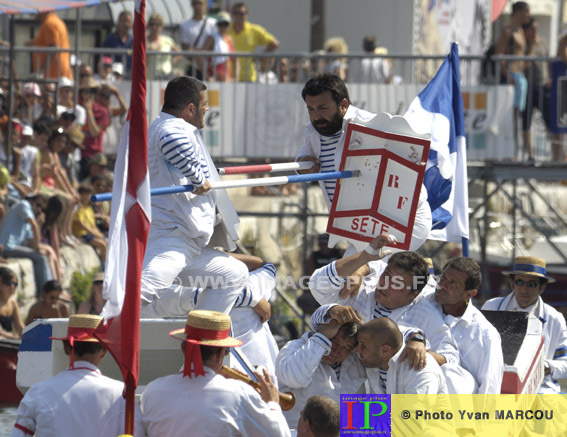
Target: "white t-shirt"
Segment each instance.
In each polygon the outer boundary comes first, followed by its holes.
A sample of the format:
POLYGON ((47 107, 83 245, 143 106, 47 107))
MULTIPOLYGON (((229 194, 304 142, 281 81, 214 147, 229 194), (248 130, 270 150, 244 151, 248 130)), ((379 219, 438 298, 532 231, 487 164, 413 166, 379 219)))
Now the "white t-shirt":
POLYGON ((216 30, 216 19, 205 16, 202 20, 195 20, 191 18, 180 23, 179 27, 180 33, 180 40, 181 44, 185 44, 191 46, 191 48, 195 48, 202 49, 208 36, 214 37, 216 30), (196 44, 195 43, 203 25, 203 20, 206 20, 205 26, 201 35, 196 44))

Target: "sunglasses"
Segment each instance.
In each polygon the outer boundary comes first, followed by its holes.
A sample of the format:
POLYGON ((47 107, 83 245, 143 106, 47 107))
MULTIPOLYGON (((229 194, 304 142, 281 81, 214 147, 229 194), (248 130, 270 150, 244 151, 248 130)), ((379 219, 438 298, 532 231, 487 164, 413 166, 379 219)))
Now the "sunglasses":
POLYGON ((520 286, 526 286, 529 288, 535 288, 539 287, 540 283, 539 281, 535 280, 523 281, 525 280, 519 279, 515 279, 514 282, 515 285, 520 286))
POLYGON ((237 12, 232 12, 232 15, 239 16, 244 16, 248 14, 249 13, 245 12, 235 11, 237 12))
POLYGON ((16 287, 18 286, 18 282, 16 281, 9 281, 5 283, 7 284, 6 285, 10 286, 14 286, 16 287))

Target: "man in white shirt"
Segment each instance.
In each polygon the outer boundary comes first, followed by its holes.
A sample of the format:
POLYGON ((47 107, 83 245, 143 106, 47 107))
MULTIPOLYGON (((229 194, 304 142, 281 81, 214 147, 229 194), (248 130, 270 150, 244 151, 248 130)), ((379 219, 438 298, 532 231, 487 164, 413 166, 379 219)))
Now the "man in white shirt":
MULTIPOLYGON (((471 298, 476 295, 481 283, 482 277, 479 265, 472 258, 459 257, 449 261, 440 277, 435 292, 428 297, 442 307, 445 322, 450 328, 459 350, 461 365, 474 377, 474 388, 472 393, 485 394, 500 394, 503 375, 503 356, 500 336, 497 330, 471 302, 471 298)), ((463 393, 463 389, 469 391, 462 383, 461 387, 449 386, 449 393, 463 393)), ((450 384, 451 378, 446 383, 450 384)))
MULTIPOLYGON (((123 382, 114 380, 102 375, 98 367, 107 352, 92 334, 102 319, 99 315, 70 315, 67 336, 63 338, 65 353, 70 356, 69 368, 50 378, 33 385, 26 393, 19 406, 15 425, 11 437, 22 437, 36 434, 47 437, 76 436, 88 437, 117 436, 124 432, 125 400, 122 396, 124 388, 123 382)), ((134 431, 136 437, 145 436, 140 411, 136 404, 134 431)))
POLYGON ((448 393, 443 372, 435 360, 429 359, 424 368, 417 370, 410 368, 407 360, 400 361, 404 343, 402 334, 395 322, 388 318, 382 317, 365 323, 360 328, 357 336, 358 342, 357 350, 362 364, 366 369, 369 377, 369 385, 373 393, 384 394, 435 394, 448 393))
POLYGON ((188 313, 185 329, 173 330, 170 335, 183 341, 182 346, 185 357, 184 365, 180 373, 160 378, 150 383, 143 392, 141 399, 141 406, 148 436, 190 436, 209 437, 230 436, 269 437, 289 436, 290 432, 281 411, 278 391, 267 373, 256 375, 260 384, 260 394, 244 382, 226 378, 220 374, 224 358, 230 347, 240 346, 242 342, 229 336, 231 321, 228 315, 212 311, 195 310, 188 313))
POLYGON ((338 401, 341 394, 350 394, 362 392, 366 378, 364 370, 353 352, 356 346, 356 335, 361 320, 351 308, 344 316, 334 318, 327 323, 317 325, 317 331, 305 333, 301 338, 288 342, 279 353, 276 360, 276 375, 282 392, 293 391, 296 401, 294 408, 284 413, 290 427, 295 427, 300 416, 300 412, 310 397, 314 395, 322 395, 338 401))
MULTIPOLYGON (((395 244, 393 237, 383 234, 374 239, 365 250, 332 263, 315 271, 309 280, 309 287, 314 297, 321 305, 336 304, 350 306, 359 311, 365 321, 380 317, 387 317, 398 323, 417 327, 424 333, 432 348, 429 352, 440 365, 451 363, 458 365, 459 361, 458 351, 449 328, 443 320, 442 312, 435 305, 424 298, 422 290, 428 286, 429 268, 423 257, 415 252, 399 252, 392 255, 387 263, 371 263, 378 268, 373 270, 364 279, 359 292, 350 293, 342 287, 360 267, 372 261, 380 260, 389 253, 382 249, 388 244, 395 244)), ((419 368, 424 366, 425 362, 416 362, 410 357, 411 367, 419 368)))
MULTIPOLYGON (((220 221, 216 215, 224 196, 235 217, 234 209, 224 192, 217 190, 210 192, 210 178, 218 177, 199 130, 203 128, 205 114, 208 110, 206 85, 197 79, 185 75, 171 80, 166 87, 162 111, 148 129, 148 171, 152 188, 192 184, 194 192, 152 196, 152 218, 143 265, 141 288, 141 317, 159 317, 178 316, 193 308, 208 309, 228 313, 248 278, 248 270, 244 264, 222 252, 208 247, 217 225, 215 236, 224 233, 225 215, 220 221)), ((234 243, 225 232, 224 244, 234 243)))
MULTIPOLYGON (((306 104, 310 120, 305 129, 305 140, 297 156, 296 161, 310 161, 315 164, 311 169, 298 171, 300 173, 313 173, 339 171, 348 123, 365 123, 370 121, 376 114, 360 109, 351 104, 347 87, 342 79, 335 75, 327 73, 318 75, 307 81, 302 91, 302 96, 306 104)), ((422 187, 414 224, 410 250, 417 250, 427 238, 432 227, 431 211, 428 203, 426 189, 422 187)), ((335 193, 336 180, 319 181, 329 210, 335 193)), ((350 246, 344 256, 354 254, 354 247, 350 246)))
POLYGON ((564 316, 551 306, 543 302, 541 295, 544 291, 548 283, 554 283, 555 279, 547 275, 545 261, 539 258, 526 256, 515 257, 513 270, 501 272, 509 277, 509 281, 512 292, 505 297, 500 297, 488 300, 483 306, 482 310, 511 311, 518 311, 527 312, 533 315, 541 321, 543 329, 544 343, 544 349, 543 353, 544 359, 545 376, 538 393, 548 394, 560 393, 560 386, 557 380, 567 378, 567 329, 564 316))
MULTIPOLYGON (((216 32, 216 19, 209 17, 205 14, 207 7, 206 0, 192 0, 191 5, 193 9, 193 16, 179 24, 179 30, 181 47, 185 51, 212 51, 214 47, 214 36, 216 32)), ((200 57, 190 58, 191 62, 188 67, 187 74, 202 80, 206 71, 204 58, 200 57)))
MULTIPOLYGON (((261 258, 252 255, 230 254, 246 264, 250 272, 247 283, 229 314, 232 321, 233 336, 244 343, 240 348, 241 352, 253 366, 265 367, 277 386, 277 379, 275 379, 275 362, 279 349, 268 324, 270 318, 272 294, 276 286, 276 269, 273 264, 264 262, 261 258)), ((236 368, 245 371, 236 360, 236 368)))

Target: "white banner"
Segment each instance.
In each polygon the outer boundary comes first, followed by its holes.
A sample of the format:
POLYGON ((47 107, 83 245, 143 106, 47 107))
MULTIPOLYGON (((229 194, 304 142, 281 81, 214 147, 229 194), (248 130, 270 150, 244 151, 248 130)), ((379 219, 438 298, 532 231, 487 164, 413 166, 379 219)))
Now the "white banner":
MULTIPOLYGON (((301 96, 302 84, 285 84, 265 85, 246 83, 208 83, 208 97, 210 109, 206 116, 206 124, 203 133, 213 159, 237 157, 293 160, 303 142, 305 125, 309 120, 306 108, 301 96)), ((512 158, 515 154, 512 123, 513 87, 508 85, 462 87, 468 148, 467 153, 469 161, 489 159, 500 160, 512 158)), ((377 113, 403 114, 413 99, 422 89, 424 85, 397 85, 348 84, 351 101, 355 106, 377 113)), ((151 81, 148 85, 147 98, 148 118, 150 123, 158 114, 161 108, 163 92, 167 82, 151 81)), ((113 122, 105 136, 105 153, 115 153, 118 146, 113 142, 120 137, 118 130, 121 123, 113 122)), ((124 81, 116 85, 127 102, 130 92, 130 82, 124 81)))

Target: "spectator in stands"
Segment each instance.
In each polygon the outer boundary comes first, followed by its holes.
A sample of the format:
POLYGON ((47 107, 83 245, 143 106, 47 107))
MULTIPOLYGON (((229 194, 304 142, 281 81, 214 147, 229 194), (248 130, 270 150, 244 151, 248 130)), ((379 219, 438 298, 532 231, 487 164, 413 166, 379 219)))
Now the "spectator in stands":
MULTIPOLYGON (((524 72, 528 85, 525 110, 522 113, 522 124, 523 154, 529 162, 534 162, 535 158, 531 132, 531 125, 533 112, 534 108, 539 109, 547 126, 549 127, 550 116, 549 112, 550 108, 550 78, 547 64, 540 61, 533 61, 531 62, 526 62, 526 68, 524 72)), ((544 41, 539 37, 538 30, 538 24, 535 18, 530 17, 529 21, 522 25, 527 45, 526 54, 530 56, 543 57, 549 57, 548 49, 544 41)))
POLYGON ((54 254, 50 258, 50 265, 55 279, 60 281, 64 273, 61 267, 60 258, 60 236, 65 234, 61 230, 62 225, 58 222, 60 217, 65 217, 65 214, 72 215, 72 209, 68 203, 68 200, 57 195, 54 195, 49 198, 44 214, 39 222, 41 226, 41 232, 42 242, 48 244, 51 248, 54 254))
POLYGON ((556 282, 554 278, 547 275, 545 261, 539 258, 526 256, 520 256, 515 258, 512 270, 501 273, 509 277, 509 282, 512 292, 506 296, 488 300, 483 306, 482 310, 511 311, 527 312, 539 319, 542 323, 544 342, 543 352, 544 366, 544 379, 537 393, 560 393, 561 389, 557 380, 567 378, 567 328, 564 316, 549 304, 544 303, 541 296, 548 284, 556 282))
MULTIPOLYGON (((360 66, 360 81, 363 83, 390 83, 392 76, 392 67, 389 60, 385 58, 380 58, 372 57, 370 58, 362 58, 360 66)), ((377 47, 376 40, 374 35, 366 35, 363 40, 362 47, 365 53, 383 55, 388 53, 387 49, 383 47, 377 47)))
MULTIPOLYGON (((96 224, 100 231, 107 237, 110 225, 111 203, 110 201, 104 201, 102 202, 94 202, 92 206, 95 213, 96 224)), ((93 194, 99 194, 106 193, 112 191, 112 186, 108 184, 108 178, 106 173, 93 175, 90 179, 90 183, 93 188, 93 194)))
MULTIPOLYGON (((522 56, 526 54, 527 45, 522 25, 528 22, 530 18, 530 9, 528 3, 519 0, 512 5, 512 15, 510 25, 504 27, 498 39, 495 51, 496 56, 504 54, 522 56)), ((517 118, 519 113, 525 110, 527 91, 527 80, 524 74, 525 66, 524 61, 501 62, 501 71, 503 75, 508 77, 509 82, 514 85, 514 132, 516 133, 517 118)))
MULTIPOLYGON (((336 58, 325 63, 323 71, 326 73, 331 73, 336 75, 343 80, 346 80, 348 69, 348 62, 346 58, 336 58)), ((348 46, 343 37, 334 37, 327 40, 324 45, 324 49, 327 54, 334 54, 341 55, 348 54, 348 46)))
POLYGON ((88 177, 92 179, 94 176, 107 174, 108 159, 104 154, 98 153, 91 158, 88 163, 88 177))
POLYGON ((31 126, 25 125, 22 130, 22 138, 20 142, 13 144, 13 148, 14 156, 18 154, 18 159, 15 159, 14 165, 13 174, 19 184, 26 187, 25 194, 36 192, 39 188, 40 182, 38 149, 34 144, 34 130, 31 126))
POLYGON ((43 114, 43 107, 41 103, 41 98, 42 96, 39 84, 30 82, 24 85, 23 94, 23 104, 21 117, 22 123, 33 125, 43 114))
POLYGON ((28 258, 33 262, 34 270, 34 277, 37 289, 38 295, 42 285, 53 278, 48 261, 48 254, 51 249, 49 246, 41 242, 41 230, 37 219, 47 207, 48 197, 45 193, 40 193, 17 202, 8 210, 0 228, 0 243, 3 248, 3 257, 28 258))
POLYGON ((114 77, 114 82, 119 82, 123 79, 124 75, 124 67, 123 63, 119 62, 114 62, 112 66, 112 73, 114 77))
MULTIPOLYGON (((563 142, 566 135, 559 132, 552 132, 550 136, 552 145, 552 158, 554 162, 563 162, 567 161, 567 156, 563 148, 563 142)), ((565 69, 567 66, 567 26, 564 26, 559 36, 558 41, 558 46, 556 56, 563 64, 565 69)))
MULTIPOLYGON (((103 49, 104 48, 131 49, 133 42, 133 36, 131 32, 133 21, 131 12, 124 10, 118 15, 118 21, 116 25, 116 31, 108 35, 102 44, 103 49)), ((121 54, 114 56, 114 62, 124 62, 126 58, 126 68, 129 72, 131 68, 131 55, 121 54)))
POLYGON ((104 272, 97 272, 93 279, 90 293, 89 298, 81 303, 77 311, 77 314, 88 314, 97 315, 101 313, 106 301, 103 297, 102 291, 103 293, 104 272))
POLYGON ((41 189, 53 195, 59 195, 63 204, 63 209, 61 219, 58 223, 60 231, 61 242, 72 246, 76 244, 72 237, 72 225, 73 209, 78 201, 78 193, 68 177, 67 170, 61 165, 60 154, 66 150, 69 139, 68 132, 61 128, 57 128, 52 134, 49 140, 46 148, 41 151, 40 158, 41 189))
POLYGON ((329 397, 316 395, 309 398, 301 412, 297 427, 297 437, 339 437, 340 431, 340 411, 339 404, 329 397))
MULTIPOLYGON (((253 53, 258 46, 266 46, 265 52, 271 52, 275 50, 279 47, 279 41, 262 26, 247 21, 248 13, 248 8, 245 2, 238 2, 233 5, 231 10, 232 18, 232 22, 229 28, 228 32, 232 39, 234 44, 234 48, 237 53, 244 52, 253 53)), ((257 72, 255 67, 253 58, 249 57, 245 58, 240 57, 236 60, 239 65, 238 81, 255 82, 257 78, 257 72)))
MULTIPOLYGON (((215 27, 216 19, 206 16, 206 0, 192 0, 191 5, 193 9, 193 17, 180 23, 179 30, 181 47, 183 51, 199 52, 200 51, 212 51, 214 47, 214 35, 216 31, 215 27)), ((203 72, 205 71, 205 63, 203 57, 195 57, 189 56, 189 63, 186 70, 187 75, 196 77, 201 80, 204 78, 203 72)))
MULTIPOLYGON (((26 46, 43 47, 54 47, 65 50, 70 48, 66 24, 53 12, 40 12, 35 16, 40 23, 39 30, 35 38, 30 40, 25 43, 26 46)), ((56 79, 62 76, 71 77, 70 56, 69 52, 50 53, 42 52, 33 53, 33 71, 43 77, 56 79)))
POLYGON ((170 36, 162 34, 164 21, 160 14, 155 13, 150 16, 148 21, 147 48, 148 51, 155 51, 164 52, 167 54, 155 55, 147 55, 146 73, 148 79, 170 79, 173 75, 174 67, 181 58, 181 55, 173 56, 168 52, 179 52, 179 48, 170 36))
POLYGON ((113 62, 112 57, 108 56, 103 56, 99 62, 98 67, 98 73, 93 76, 94 80, 98 82, 110 82, 108 83, 114 82, 115 79, 112 73, 112 68, 113 62))
POLYGON ((103 263, 105 262, 107 246, 106 239, 96 225, 96 220, 94 210, 91 202, 92 190, 91 186, 85 185, 80 186, 78 190, 80 199, 80 204, 79 208, 75 213, 73 223, 73 228, 75 236, 81 239, 86 243, 94 247, 103 263))
POLYGON ((14 297, 18 286, 18 279, 15 273, 7 267, 0 267, 0 339, 4 338, 15 339, 20 338, 24 326, 22 322, 17 301, 14 297))
POLYGON ((69 311, 66 305, 60 300, 60 296, 63 290, 62 286, 59 281, 54 280, 50 280, 43 285, 41 299, 30 307, 25 324, 28 325, 36 319, 55 318, 69 318, 69 311))
POLYGON ((101 83, 97 91, 95 99, 96 102, 107 109, 110 117, 120 117, 126 114, 128 110, 126 103, 120 92, 119 92, 117 88, 107 83, 101 83), (111 101, 113 97, 115 98, 119 105, 111 105, 111 101))
POLYGON ((86 77, 81 83, 79 89, 79 101, 85 108, 87 112, 87 121, 84 128, 85 138, 83 143, 85 147, 81 152, 80 171, 80 180, 83 180, 88 174, 88 170, 87 166, 88 162, 95 154, 104 152, 103 137, 104 132, 110 123, 110 118, 108 109, 96 102, 95 96, 98 91, 99 85, 90 77, 86 77))
MULTIPOLYGON (((66 77, 59 78, 58 87, 58 95, 57 116, 67 121, 72 122, 79 126, 84 126, 86 122, 86 111, 84 107, 78 104, 75 104, 74 93, 74 82, 66 77)), ((70 123, 64 128, 69 127, 70 123)))
POLYGON ((217 15, 216 28, 217 30, 214 35, 214 45, 213 50, 217 53, 222 54, 225 56, 215 56, 211 59, 208 72, 209 80, 221 82, 227 82, 232 81, 234 77, 238 77, 238 70, 233 77, 232 71, 238 66, 234 58, 225 55, 234 52, 234 45, 232 39, 228 33, 228 29, 231 21, 230 15, 226 12, 222 11, 217 15))
POLYGON ((80 157, 80 152, 84 147, 83 143, 85 136, 81 129, 77 126, 72 126, 65 129, 68 139, 67 144, 59 156, 61 163, 67 174, 67 177, 72 187, 76 189, 78 187, 79 165, 79 160, 76 159, 77 153, 80 157))

